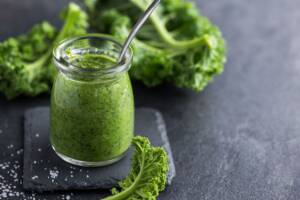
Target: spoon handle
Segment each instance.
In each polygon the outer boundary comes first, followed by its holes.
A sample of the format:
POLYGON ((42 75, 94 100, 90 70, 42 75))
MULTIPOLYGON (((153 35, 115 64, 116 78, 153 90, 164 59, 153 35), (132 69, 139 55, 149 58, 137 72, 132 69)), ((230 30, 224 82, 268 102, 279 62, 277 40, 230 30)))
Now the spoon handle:
POLYGON ((143 15, 142 15, 134 26, 132 30, 129 35, 124 44, 118 60, 120 62, 122 61, 132 41, 135 37, 137 33, 149 17, 159 4, 160 2, 160 0, 154 0, 147 9, 143 15))

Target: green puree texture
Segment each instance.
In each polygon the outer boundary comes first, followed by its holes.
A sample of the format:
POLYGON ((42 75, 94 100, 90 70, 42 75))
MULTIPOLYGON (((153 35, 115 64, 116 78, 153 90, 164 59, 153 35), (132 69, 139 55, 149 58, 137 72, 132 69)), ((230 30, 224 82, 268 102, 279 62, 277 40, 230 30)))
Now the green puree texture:
MULTIPOLYGON (((134 116, 134 105, 131 84, 128 74, 124 73, 117 78, 112 82, 107 83, 84 80, 86 81, 75 80, 62 73, 59 73, 52 90, 51 103, 51 142, 57 152, 78 160, 95 162, 109 160, 117 157, 124 153, 129 148, 133 136, 134 116)), ((111 61, 103 57, 86 56, 76 63, 84 68, 98 67, 101 62, 105 67, 111 61)))

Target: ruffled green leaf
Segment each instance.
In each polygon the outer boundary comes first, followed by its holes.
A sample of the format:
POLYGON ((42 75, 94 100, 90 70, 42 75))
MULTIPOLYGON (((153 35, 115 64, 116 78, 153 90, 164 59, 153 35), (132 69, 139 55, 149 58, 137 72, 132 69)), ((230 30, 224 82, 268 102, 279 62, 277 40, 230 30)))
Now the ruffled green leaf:
POLYGON ((133 139, 133 143, 135 147, 135 152, 132 158, 130 174, 123 180, 119 184, 119 188, 112 188, 112 196, 104 198, 103 200, 155 200, 159 194, 159 192, 163 191, 165 188, 166 181, 169 168, 167 154, 163 148, 159 147, 153 147, 147 138, 139 136, 137 136, 133 139))

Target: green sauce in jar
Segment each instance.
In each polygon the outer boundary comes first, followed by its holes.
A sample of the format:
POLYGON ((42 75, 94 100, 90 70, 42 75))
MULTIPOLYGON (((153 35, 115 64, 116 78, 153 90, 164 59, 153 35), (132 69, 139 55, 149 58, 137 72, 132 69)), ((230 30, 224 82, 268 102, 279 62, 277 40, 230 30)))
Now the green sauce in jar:
MULTIPOLYGON (((52 90, 51 101, 51 133, 50 135, 51 143, 57 154, 65 160, 75 164, 87 166, 95 166, 108 164, 113 160, 119 159, 126 151, 129 147, 133 136, 134 120, 134 104, 132 90, 130 80, 126 70, 125 72, 119 72, 111 77, 107 80, 100 78, 73 77, 65 73, 59 73, 56 79, 52 90)), ((83 69, 104 69, 108 66, 112 66, 116 64, 115 59, 105 55, 87 54, 76 56, 69 60, 70 63, 75 64, 83 69)))

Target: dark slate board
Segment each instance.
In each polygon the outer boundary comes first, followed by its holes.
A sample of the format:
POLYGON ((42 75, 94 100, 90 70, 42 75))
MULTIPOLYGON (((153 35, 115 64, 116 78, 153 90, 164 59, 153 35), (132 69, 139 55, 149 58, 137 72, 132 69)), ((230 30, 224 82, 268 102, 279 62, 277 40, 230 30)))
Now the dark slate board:
MULTIPOLYGON (((46 191, 82 189, 109 189, 116 185, 118 181, 126 177, 130 169, 130 159, 132 154, 132 150, 120 161, 110 166, 95 168, 89 168, 73 166, 63 161, 55 154, 50 145, 49 136, 49 107, 40 107, 32 109, 26 111, 25 116, 24 158, 24 170, 23 185, 24 189, 41 192, 46 191)), ((163 146, 169 155, 170 169, 168 176, 168 184, 170 184, 175 174, 175 169, 166 130, 165 124, 162 115, 157 110, 146 108, 141 108, 136 110, 136 122, 135 131, 137 134, 147 136, 154 146, 163 146)))

